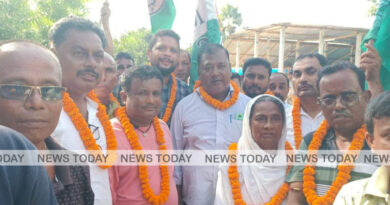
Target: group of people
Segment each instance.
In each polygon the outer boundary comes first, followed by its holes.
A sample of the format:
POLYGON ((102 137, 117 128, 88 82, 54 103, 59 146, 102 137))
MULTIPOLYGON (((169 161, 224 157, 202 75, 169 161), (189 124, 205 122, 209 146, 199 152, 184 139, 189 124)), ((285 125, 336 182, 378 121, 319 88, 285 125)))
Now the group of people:
MULTIPOLYGON (((50 49, 28 40, 0 41, 0 148, 4 150, 19 149, 36 149, 43 153, 53 150, 68 150, 83 154, 99 152, 105 154, 119 150, 158 150, 163 153, 169 150, 218 150, 265 153, 277 149, 277 156, 285 156, 288 151, 307 150, 334 150, 342 153, 346 150, 389 150, 390 116, 390 92, 384 92, 379 82, 380 58, 371 42, 365 45, 369 50, 362 55, 360 68, 348 62, 337 62, 328 66, 325 57, 319 54, 305 54, 297 58, 289 75, 282 73, 272 73, 271 64, 264 58, 250 58, 243 64, 243 74, 235 81, 232 74, 228 50, 219 44, 205 44, 200 48, 197 59, 199 79, 193 90, 188 86, 190 54, 180 48, 180 36, 171 30, 160 30, 151 38, 147 52, 150 65, 136 65, 131 55, 120 51, 115 57, 105 9, 102 13, 104 31, 87 19, 76 17, 65 17, 54 24, 49 32, 50 49)), ((60 166, 54 165, 22 167, 0 167, 0 204, 185 204, 189 205, 230 204, 388 204, 390 168, 371 165, 344 166, 306 165, 267 166, 263 164, 216 166, 154 166, 142 165, 134 166, 92 164, 82 166, 60 166)))

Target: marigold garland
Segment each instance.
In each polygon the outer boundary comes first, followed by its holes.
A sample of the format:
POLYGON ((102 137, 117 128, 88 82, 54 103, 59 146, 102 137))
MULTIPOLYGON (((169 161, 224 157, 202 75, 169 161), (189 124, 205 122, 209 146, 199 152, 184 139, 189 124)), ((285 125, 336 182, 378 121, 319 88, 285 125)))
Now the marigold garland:
MULTIPOLYGON (((234 202, 235 205, 246 205, 246 203, 243 199, 242 197, 240 184, 239 179, 239 175, 236 164, 231 163, 229 166, 228 171, 228 175, 232 191, 232 195, 234 202)), ((284 183, 279 189, 269 202, 265 203, 265 205, 280 205, 286 197, 288 193, 289 189, 289 185, 288 183, 284 183)), ((236 143, 232 143, 229 147, 229 154, 237 154, 237 148, 238 144, 236 143)), ((285 148, 287 152, 289 152, 293 150, 292 146, 287 142, 286 141, 285 148)), ((290 170, 292 166, 293 165, 289 165, 286 170, 286 176, 290 170)))
POLYGON ((205 102, 210 105, 217 109, 222 110, 224 110, 234 105, 238 98, 239 94, 239 89, 237 85, 232 81, 230 81, 231 84, 233 88, 233 93, 232 97, 228 100, 224 102, 222 102, 218 100, 215 99, 206 92, 202 86, 199 87, 199 90, 200 94, 205 102))
MULTIPOLYGON (((323 205, 332 204, 342 186, 347 183, 351 179, 350 173, 353 169, 355 165, 347 165, 340 163, 337 167, 338 173, 336 178, 325 195, 321 197, 316 194, 315 171, 315 165, 307 164, 303 171, 303 192, 305 196, 308 203, 316 205, 323 205)), ((313 133, 313 138, 308 148, 308 150, 311 154, 315 154, 321 146, 324 138, 330 128, 330 126, 325 119, 320 126, 314 134, 313 133)), ((365 137, 366 129, 365 125, 361 125, 363 126, 354 133, 353 138, 347 152, 344 156, 350 154, 351 151, 360 151, 364 145, 364 141, 365 137)))
MULTIPOLYGON (((160 164, 161 182, 161 191, 159 195, 155 195, 149 183, 147 165, 143 164, 138 164, 139 177, 141 182, 141 186, 143 195, 147 201, 155 205, 164 204, 168 199, 170 191, 169 172, 167 164, 160 164)), ((142 151, 143 148, 139 142, 138 137, 126 113, 126 107, 122 107, 118 109, 118 118, 123 128, 133 150, 142 151)), ((153 120, 153 125, 156 135, 156 140, 159 146, 160 152, 165 153, 167 149, 164 138, 164 134, 160 124, 159 120, 156 116, 153 120)))
POLYGON ((199 86, 200 88, 201 83, 200 79, 199 81, 198 79, 196 82, 195 80, 193 91, 194 93, 199 86))
POLYGON ((299 149, 303 137, 302 134, 301 125, 300 108, 301 110, 300 99, 298 98, 296 98, 293 103, 292 113, 293 127, 294 133, 295 149, 299 149))
MULTIPOLYGON (((91 154, 96 155, 104 155, 96 142, 96 139, 94 138, 92 133, 88 126, 88 124, 83 117, 79 111, 78 107, 73 101, 68 93, 64 91, 63 100, 63 109, 68 115, 76 129, 79 133, 81 139, 85 147, 91 154)), ((106 113, 106 109, 104 105, 100 103, 100 102, 92 90, 88 95, 89 98, 94 101, 98 104, 98 109, 97 116, 103 127, 105 134, 106 138, 108 159, 109 162, 114 162, 117 154, 112 153, 108 153, 117 150, 117 143, 115 135, 107 114, 106 113)), ((103 165, 98 163, 100 168, 105 169, 110 167, 113 165, 103 165)))
POLYGON ((175 73, 171 73, 172 82, 172 86, 170 92, 170 96, 162 119, 164 122, 168 123, 169 120, 171 116, 173 106, 175 101, 177 88, 177 80, 174 74, 175 73))
POLYGON ((273 92, 268 90, 269 91, 267 91, 264 93, 270 95, 274 96, 274 93, 273 92))

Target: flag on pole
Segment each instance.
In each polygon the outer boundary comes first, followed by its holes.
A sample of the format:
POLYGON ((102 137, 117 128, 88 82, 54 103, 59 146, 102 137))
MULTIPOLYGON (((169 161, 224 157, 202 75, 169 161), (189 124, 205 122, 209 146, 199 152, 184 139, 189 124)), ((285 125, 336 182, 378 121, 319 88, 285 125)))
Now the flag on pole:
POLYGON ((195 21, 195 25, 194 42, 192 46, 191 64, 190 79, 190 87, 193 87, 194 83, 198 78, 198 74, 197 69, 198 69, 197 58, 199 50, 202 44, 207 43, 205 42, 212 43, 216 43, 221 44, 221 37, 216 7, 215 0, 198 0, 198 3, 196 11, 195 21))
POLYGON ((147 0, 150 18, 151 23, 151 27, 152 33, 156 33, 158 30, 165 29, 171 29, 173 23, 176 15, 176 10, 174 5, 173 0, 147 0))
POLYGON ((363 39, 361 46, 362 52, 366 51, 364 44, 368 42, 371 39, 375 40, 374 46, 378 51, 382 59, 382 66, 380 72, 381 82, 384 90, 390 90, 390 0, 381 0, 379 6, 374 23, 372 28, 363 39))

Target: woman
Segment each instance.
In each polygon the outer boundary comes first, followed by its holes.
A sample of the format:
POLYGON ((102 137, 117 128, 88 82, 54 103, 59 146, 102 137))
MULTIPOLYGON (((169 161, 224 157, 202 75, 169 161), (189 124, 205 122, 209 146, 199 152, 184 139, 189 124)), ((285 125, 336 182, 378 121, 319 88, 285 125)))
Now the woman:
MULTIPOLYGON (((264 204, 268 202, 272 204, 281 204, 286 196, 288 191, 288 185, 284 183, 287 166, 281 165, 270 165, 258 163, 249 165, 237 166, 231 164, 228 166, 221 166, 218 174, 218 178, 215 203, 216 205, 243 204, 264 204)), ((237 154, 260 154, 262 155, 271 154, 270 150, 277 150, 277 158, 282 159, 285 157, 286 135, 285 112, 283 102, 271 95, 260 95, 249 102, 246 108, 244 116, 242 133, 237 145, 237 154)), ((234 144, 229 147, 230 150, 234 150, 234 144)), ((287 144, 288 150, 292 147, 287 144)))

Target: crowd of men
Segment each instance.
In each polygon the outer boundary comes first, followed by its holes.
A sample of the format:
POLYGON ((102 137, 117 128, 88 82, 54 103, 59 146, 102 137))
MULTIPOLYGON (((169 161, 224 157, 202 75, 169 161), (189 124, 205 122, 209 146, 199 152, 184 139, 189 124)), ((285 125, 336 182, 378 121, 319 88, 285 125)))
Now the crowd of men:
MULTIPOLYGON (((36 149, 42 152, 53 150, 69 150, 83 155, 95 150, 104 154, 119 150, 227 150, 231 144, 239 141, 243 131, 243 117, 249 101, 264 95, 277 97, 283 106, 285 139, 294 150, 311 150, 318 141, 318 135, 324 133, 316 150, 347 150, 352 146, 362 150, 390 150, 390 92, 384 92, 379 82, 380 57, 371 42, 365 45, 369 50, 362 54, 360 68, 348 62, 338 62, 328 65, 325 57, 319 54, 305 54, 298 57, 289 73, 273 73, 270 61, 262 58, 250 58, 244 63, 242 76, 232 74, 228 50, 219 44, 205 44, 201 48, 197 57, 199 82, 194 89, 189 88, 190 54, 180 48, 180 36, 171 30, 161 30, 152 36, 147 51, 149 65, 137 65, 132 56, 122 51, 115 55, 108 23, 109 9, 106 3, 102 10, 103 30, 87 19, 76 17, 65 17, 56 22, 49 31, 50 48, 25 40, 4 41, 0 43, 0 150, 36 149)), ((216 197, 219 166, 129 166, 89 164, 89 166, 59 166, 55 165, 18 167, 0 166, 0 204, 178 204, 197 205, 218 204, 216 197)), ((281 202, 289 204, 361 204, 368 202, 372 204, 387 204, 390 182, 389 167, 356 166, 349 170, 317 164, 311 173, 306 166, 294 166, 283 177, 289 188, 281 202)), ((267 187, 259 187, 266 192, 264 202, 269 201, 275 193, 267 193, 267 187)), ((271 128, 274 118, 265 120, 271 128)), ((270 180, 272 176, 253 180, 270 180)), ((239 181, 242 187, 248 182, 239 181)), ((271 131, 264 136, 274 136, 271 131)))

